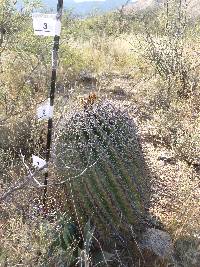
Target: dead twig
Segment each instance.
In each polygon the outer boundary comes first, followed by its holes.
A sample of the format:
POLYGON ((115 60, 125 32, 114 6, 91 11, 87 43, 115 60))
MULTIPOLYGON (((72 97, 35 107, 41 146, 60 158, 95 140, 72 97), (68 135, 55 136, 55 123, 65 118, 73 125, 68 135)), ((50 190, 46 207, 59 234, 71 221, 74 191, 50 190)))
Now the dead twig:
MULTIPOLYGON (((21 179, 21 182, 19 182, 19 181, 6 192, 1 196, 0 197, 0 202, 1 202, 5 201, 8 197, 17 191, 24 189, 30 182, 34 180, 33 178, 39 174, 46 166, 43 166, 45 167, 38 169, 40 170, 37 170, 33 173, 28 173, 30 174, 26 176, 21 179)), ((44 186, 43 184, 42 186, 44 186)))

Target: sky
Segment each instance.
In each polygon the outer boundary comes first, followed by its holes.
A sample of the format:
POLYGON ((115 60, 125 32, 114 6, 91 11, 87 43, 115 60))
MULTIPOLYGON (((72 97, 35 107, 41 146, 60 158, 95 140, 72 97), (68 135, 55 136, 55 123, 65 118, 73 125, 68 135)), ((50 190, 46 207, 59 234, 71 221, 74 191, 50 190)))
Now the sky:
MULTIPOLYGON (((106 0, 75 0, 73 1, 78 3, 85 2, 91 2, 89 1, 95 2, 93 1, 99 2, 103 2, 106 0)), ((52 0, 52 2, 56 2, 57 4, 57 0, 52 0)), ((129 2, 134 2, 138 0, 132 0, 129 2)))
MULTIPOLYGON (((106 1, 104 0, 74 0, 75 2, 79 2, 92 1, 106 1)), ((135 2, 137 0, 132 0, 129 2, 135 2)))
MULTIPOLYGON (((94 1, 99 2, 103 2, 106 0, 75 0, 73 1, 79 3, 83 2, 87 2, 94 1)), ((57 3, 57 0, 53 0, 51 1, 57 3)), ((138 0, 132 0, 129 2, 134 2, 138 0)), ((44 0, 42 0, 42 1, 43 1, 44 0)), ((19 0, 19 2, 20 2, 20 1, 19 0)))
MULTIPOLYGON (((75 2, 79 2, 92 1, 106 1, 104 0, 74 0, 75 2)), ((129 2, 135 2, 137 0, 132 0, 129 2)))
POLYGON ((88 1, 86 2, 93 1, 97 1, 98 2, 103 1, 104 2, 106 0, 73 0, 76 2, 83 2, 88 1))

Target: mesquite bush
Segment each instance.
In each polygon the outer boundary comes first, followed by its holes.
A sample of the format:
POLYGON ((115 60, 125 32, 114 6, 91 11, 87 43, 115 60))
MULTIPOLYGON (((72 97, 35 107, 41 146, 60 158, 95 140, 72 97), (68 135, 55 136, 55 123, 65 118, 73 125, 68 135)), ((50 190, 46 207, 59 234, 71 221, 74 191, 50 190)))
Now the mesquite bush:
POLYGON ((65 181, 66 203, 67 208, 78 217, 79 220, 84 223, 90 218, 99 229, 103 229, 105 234, 110 228, 116 231, 126 231, 128 225, 134 226, 135 233, 143 228, 148 205, 149 193, 149 180, 138 140, 134 123, 127 114, 109 102, 100 102, 76 109, 65 116, 57 133, 55 148, 56 164, 59 172, 65 181))

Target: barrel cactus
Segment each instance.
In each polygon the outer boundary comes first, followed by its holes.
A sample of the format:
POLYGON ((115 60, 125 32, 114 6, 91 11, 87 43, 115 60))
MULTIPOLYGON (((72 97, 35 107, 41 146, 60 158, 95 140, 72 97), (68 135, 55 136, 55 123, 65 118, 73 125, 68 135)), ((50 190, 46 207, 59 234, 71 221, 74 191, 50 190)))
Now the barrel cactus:
POLYGON ((140 146, 137 138, 135 125, 128 115, 108 101, 98 101, 100 102, 90 104, 75 109, 66 115, 57 133, 55 148, 56 162, 57 168, 62 177, 65 181, 66 205, 68 209, 74 210, 80 221, 84 223, 90 218, 99 229, 103 229, 105 234, 111 227, 115 231, 126 231, 128 225, 134 226, 134 231, 140 231, 144 224, 144 220, 147 210, 147 206, 149 195, 149 182, 140 146))

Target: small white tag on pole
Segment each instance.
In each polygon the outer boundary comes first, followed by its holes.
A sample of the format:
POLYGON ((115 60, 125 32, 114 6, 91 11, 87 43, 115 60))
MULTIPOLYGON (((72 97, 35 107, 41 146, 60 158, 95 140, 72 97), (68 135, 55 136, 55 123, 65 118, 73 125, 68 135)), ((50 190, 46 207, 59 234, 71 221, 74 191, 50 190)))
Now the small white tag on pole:
POLYGON ((57 14, 50 14, 38 13, 34 13, 32 14, 33 22, 33 26, 35 35, 44 36, 56 36, 54 35, 60 36, 61 30, 61 23, 60 19, 57 19, 57 14))
POLYGON ((45 120, 53 117, 53 106, 50 105, 50 99, 47 100, 41 104, 42 105, 38 107, 37 110, 37 116, 39 121, 41 120, 45 120))
POLYGON ((44 167, 46 165, 46 161, 45 160, 40 158, 40 157, 33 155, 32 154, 32 158, 33 166, 40 169, 44 167))

